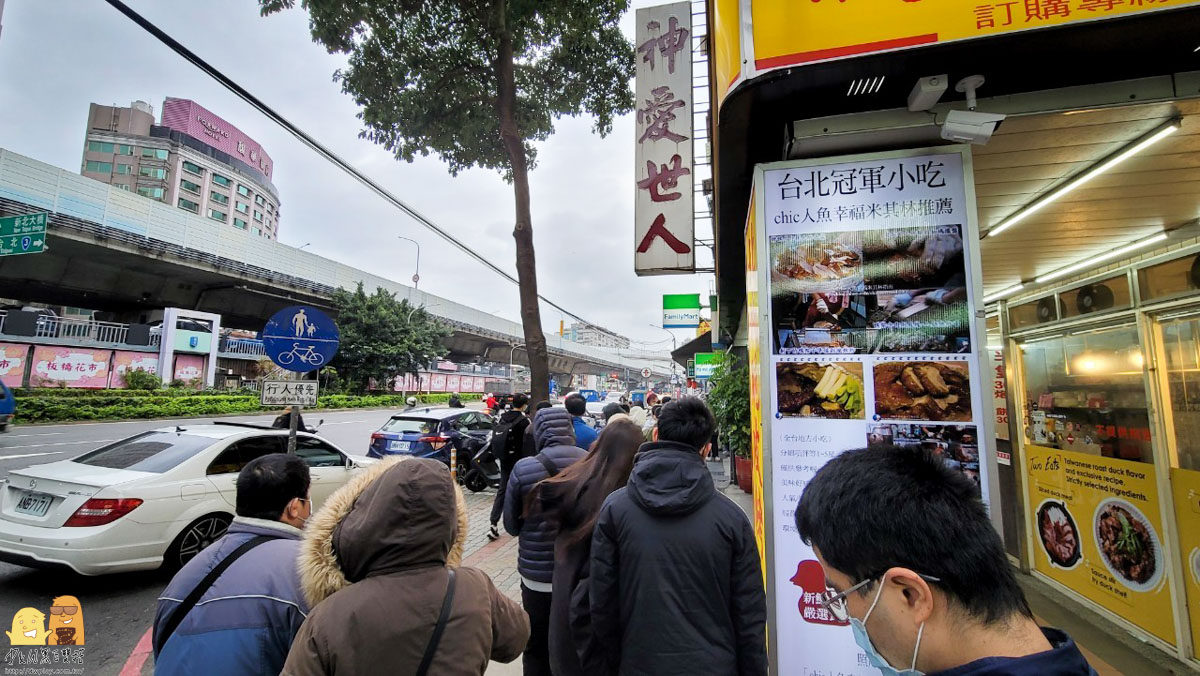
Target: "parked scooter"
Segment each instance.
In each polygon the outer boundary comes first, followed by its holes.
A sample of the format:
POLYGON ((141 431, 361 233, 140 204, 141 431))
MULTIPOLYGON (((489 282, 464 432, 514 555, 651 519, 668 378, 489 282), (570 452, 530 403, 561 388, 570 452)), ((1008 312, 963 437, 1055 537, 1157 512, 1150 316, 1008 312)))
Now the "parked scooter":
POLYGON ((479 492, 488 487, 498 488, 501 480, 501 470, 499 460, 491 451, 490 437, 486 439, 472 438, 465 442, 466 453, 459 457, 458 478, 461 484, 473 492, 479 492))

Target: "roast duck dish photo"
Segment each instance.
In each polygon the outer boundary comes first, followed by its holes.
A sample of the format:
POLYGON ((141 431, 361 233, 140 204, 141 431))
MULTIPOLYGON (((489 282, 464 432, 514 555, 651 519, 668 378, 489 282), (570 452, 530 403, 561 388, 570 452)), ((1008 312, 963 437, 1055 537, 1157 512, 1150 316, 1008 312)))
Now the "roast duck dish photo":
POLYGON ((904 419, 938 421, 969 421, 971 417, 970 387, 966 364, 961 362, 887 362, 876 364, 874 369, 875 405, 877 414, 886 419, 904 419))

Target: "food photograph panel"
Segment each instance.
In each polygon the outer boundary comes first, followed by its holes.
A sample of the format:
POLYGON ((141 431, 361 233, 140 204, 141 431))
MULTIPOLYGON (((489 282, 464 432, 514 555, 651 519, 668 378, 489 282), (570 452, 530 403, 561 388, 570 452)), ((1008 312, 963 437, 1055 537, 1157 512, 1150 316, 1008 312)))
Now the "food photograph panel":
POLYGON ((900 423, 878 423, 869 425, 867 433, 868 446, 896 445, 904 447, 919 446, 927 449, 943 459, 947 466, 960 472, 979 487, 980 483, 980 461, 977 428, 973 425, 955 425, 900 423))
POLYGON ((837 233, 812 233, 769 236, 772 288, 778 291, 802 293, 861 292, 863 284, 862 267, 862 252, 859 232, 841 232, 837 233))
POLYGON ((865 416, 865 400, 863 378, 863 363, 854 362, 809 361, 805 362, 781 362, 776 364, 776 376, 778 411, 781 417, 864 420, 865 416))
POLYGON ((972 418, 971 396, 968 364, 964 361, 898 361, 894 362, 877 362, 873 368, 873 386, 875 413, 880 419, 921 420, 943 422, 969 422, 972 418))
POLYGON ((1038 535, 1044 551, 1053 566, 1068 570, 1074 568, 1082 560, 1082 544, 1079 531, 1074 517, 1065 503, 1059 500, 1045 500, 1039 506, 1036 513, 1038 535))
POLYGON ((862 231, 859 245, 862 253, 861 274, 866 291, 880 291, 912 289, 932 289, 961 290, 965 298, 966 270, 963 252, 962 229, 960 225, 936 226, 896 228, 862 231))

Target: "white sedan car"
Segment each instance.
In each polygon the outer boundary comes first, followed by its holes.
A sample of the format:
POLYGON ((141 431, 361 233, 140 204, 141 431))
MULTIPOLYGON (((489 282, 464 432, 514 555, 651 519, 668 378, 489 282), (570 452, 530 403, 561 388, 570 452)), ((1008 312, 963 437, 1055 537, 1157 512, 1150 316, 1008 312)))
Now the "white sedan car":
MULTIPOLYGON (((34 567, 66 567, 86 576, 180 565, 224 534, 235 512, 237 474, 245 464, 262 455, 286 451, 287 431, 234 423, 163 428, 138 434, 71 459, 12 471, 6 480, 0 480, 0 561, 34 567)), ((352 457, 317 435, 299 432, 296 452, 310 467, 313 511, 338 488, 374 459, 352 457)))

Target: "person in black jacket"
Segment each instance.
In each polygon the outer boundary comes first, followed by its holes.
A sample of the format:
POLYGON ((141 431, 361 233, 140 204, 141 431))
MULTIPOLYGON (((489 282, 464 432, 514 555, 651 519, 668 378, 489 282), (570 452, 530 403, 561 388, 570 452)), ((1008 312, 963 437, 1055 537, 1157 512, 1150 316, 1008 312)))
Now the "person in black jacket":
POLYGON ((503 511, 508 481, 513 467, 520 458, 524 456, 524 441, 526 428, 530 426, 530 421, 526 413, 528 406, 528 396, 522 393, 516 393, 512 399, 512 408, 501 415, 495 426, 491 442, 493 455, 499 460, 501 471, 501 482, 490 513, 490 528, 487 536, 490 541, 500 538, 498 527, 503 511))
POLYGON ((559 474, 536 484, 528 501, 531 513, 540 509, 558 529, 555 545, 555 561, 549 635, 550 665, 555 676, 588 676, 603 673, 603 666, 590 624, 590 609, 588 605, 588 565, 594 527, 604 502, 612 492, 626 485, 633 466, 634 457, 643 440, 641 428, 622 416, 616 417, 603 429, 588 455, 559 474))
MULTIPOLYGON (((537 451, 533 431, 533 427, 531 423, 525 429, 522 457, 529 457, 535 455, 537 451)), ((538 411, 543 409, 553 407, 549 401, 543 400, 535 404, 529 417, 531 421, 538 411)))
POLYGON ((736 503, 716 491, 705 462, 715 421, 704 402, 694 397, 686 397, 662 406, 653 442, 641 445, 628 486, 614 492, 603 506, 594 531, 590 563, 590 607, 593 632, 607 664, 607 671, 625 676, 661 676, 693 674, 764 676, 767 672, 765 637, 766 603, 760 562, 751 523, 736 503))
POLYGON ((546 408, 536 412, 532 425, 538 452, 535 456, 522 458, 514 466, 507 485, 503 517, 505 529, 511 535, 518 536, 518 572, 521 578, 522 604, 530 618, 530 637, 523 656, 523 669, 525 676, 550 676, 548 641, 553 575, 555 566, 554 547, 557 529, 539 513, 526 515, 527 497, 535 484, 563 470, 587 454, 575 445, 572 416, 564 409, 546 408))

